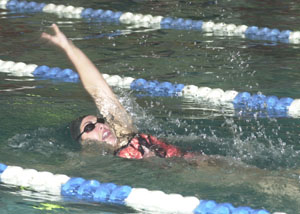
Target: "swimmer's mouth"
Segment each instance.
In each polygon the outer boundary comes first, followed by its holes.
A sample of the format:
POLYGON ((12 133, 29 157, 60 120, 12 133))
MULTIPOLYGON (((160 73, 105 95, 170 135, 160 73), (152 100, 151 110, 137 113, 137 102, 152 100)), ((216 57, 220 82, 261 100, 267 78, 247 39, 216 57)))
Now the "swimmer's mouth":
POLYGON ((106 130, 103 132, 102 139, 104 142, 111 134, 112 133, 108 130, 106 130))

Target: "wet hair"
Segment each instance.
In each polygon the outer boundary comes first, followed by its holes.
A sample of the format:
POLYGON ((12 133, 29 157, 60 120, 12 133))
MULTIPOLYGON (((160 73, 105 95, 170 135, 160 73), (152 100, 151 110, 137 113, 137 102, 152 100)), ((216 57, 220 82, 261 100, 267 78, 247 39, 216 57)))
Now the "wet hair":
POLYGON ((71 136, 74 141, 80 142, 81 140, 81 138, 77 139, 77 138, 80 134, 81 133, 80 128, 80 124, 81 126, 82 120, 88 115, 84 115, 84 116, 79 117, 71 122, 70 126, 70 130, 71 136))

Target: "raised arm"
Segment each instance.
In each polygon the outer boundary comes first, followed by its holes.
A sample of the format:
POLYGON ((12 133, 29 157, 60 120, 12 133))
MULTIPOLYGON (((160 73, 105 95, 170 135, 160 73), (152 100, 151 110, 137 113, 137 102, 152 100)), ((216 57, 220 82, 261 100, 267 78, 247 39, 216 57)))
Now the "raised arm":
POLYGON ((94 100, 99 110, 103 116, 105 116, 108 122, 115 130, 118 137, 136 132, 136 128, 134 127, 132 119, 130 115, 126 111, 115 95, 110 87, 105 80, 102 75, 96 67, 85 54, 70 41, 60 30, 56 24, 51 25, 54 31, 54 36, 46 33, 42 33, 41 37, 51 42, 61 48, 66 54, 76 69, 80 77, 82 83, 84 87, 94 100))

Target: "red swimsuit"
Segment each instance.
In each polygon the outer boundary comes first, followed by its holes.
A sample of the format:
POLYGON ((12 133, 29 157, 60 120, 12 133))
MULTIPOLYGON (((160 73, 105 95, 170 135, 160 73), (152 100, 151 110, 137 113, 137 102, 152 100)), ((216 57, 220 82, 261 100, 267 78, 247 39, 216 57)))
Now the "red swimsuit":
POLYGON ((178 148, 172 145, 169 145, 157 139, 157 138, 150 135, 142 134, 138 134, 129 141, 128 144, 122 147, 115 152, 115 156, 116 155, 120 157, 131 159, 142 159, 144 156, 144 151, 143 146, 154 152, 156 156, 163 157, 161 158, 178 157, 182 157, 186 155, 188 154, 184 152, 183 152, 178 148))

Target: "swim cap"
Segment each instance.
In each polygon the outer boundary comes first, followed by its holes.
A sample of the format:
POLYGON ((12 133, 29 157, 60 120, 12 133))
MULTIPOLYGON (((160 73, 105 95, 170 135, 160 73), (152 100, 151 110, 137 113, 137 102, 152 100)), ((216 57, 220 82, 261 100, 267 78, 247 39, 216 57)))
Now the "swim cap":
MULTIPOLYGON (((88 115, 83 115, 85 116, 82 116, 72 121, 70 125, 70 130, 71 136, 74 141, 77 141, 77 138, 80 134, 81 133, 80 128, 80 124, 81 126, 82 120, 88 115)), ((80 137, 78 140, 80 141, 81 139, 80 137)))

